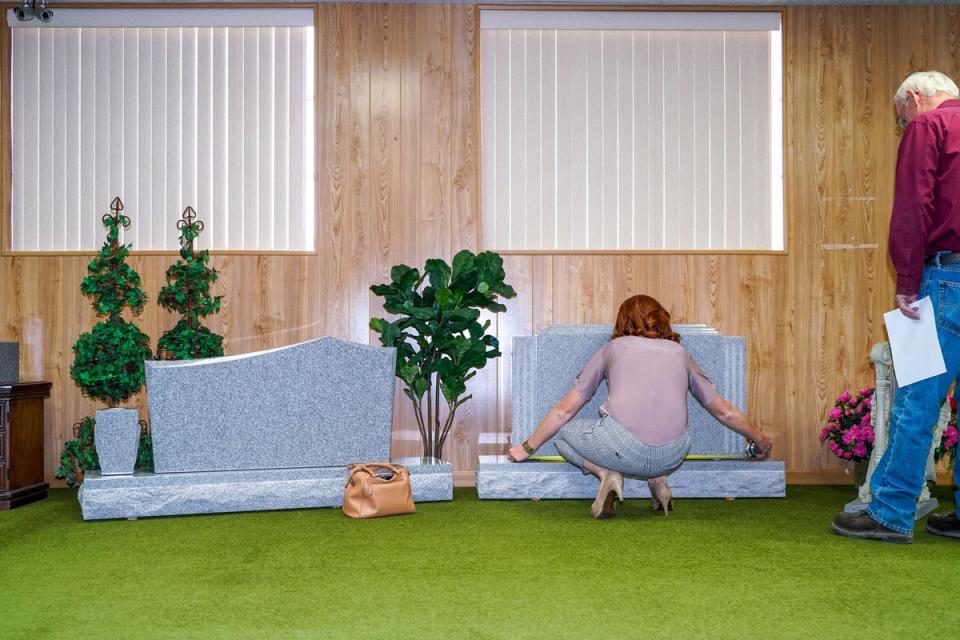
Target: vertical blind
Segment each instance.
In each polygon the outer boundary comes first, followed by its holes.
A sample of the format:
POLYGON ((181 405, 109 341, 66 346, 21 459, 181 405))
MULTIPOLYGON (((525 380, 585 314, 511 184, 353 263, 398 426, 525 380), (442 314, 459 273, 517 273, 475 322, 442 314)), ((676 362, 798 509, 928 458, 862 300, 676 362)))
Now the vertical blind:
POLYGON ((97 249, 105 235, 100 220, 114 196, 120 196, 133 222, 122 238, 137 250, 177 249, 177 221, 185 206, 193 206, 206 227, 198 242, 202 248, 261 251, 313 251, 315 242, 315 93, 313 12, 309 10, 57 10, 50 25, 10 22, 12 28, 12 203, 10 248, 14 251, 64 251, 97 249))
POLYGON ((501 11, 481 12, 481 94, 483 214, 483 247, 501 250, 783 250, 782 101, 781 50, 778 13, 702 12, 693 13, 649 12, 501 11))

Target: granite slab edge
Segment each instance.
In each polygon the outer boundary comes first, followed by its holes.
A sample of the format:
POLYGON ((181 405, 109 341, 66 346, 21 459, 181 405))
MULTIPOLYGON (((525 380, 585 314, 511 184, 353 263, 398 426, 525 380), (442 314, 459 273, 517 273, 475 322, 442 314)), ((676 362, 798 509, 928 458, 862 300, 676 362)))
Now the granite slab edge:
MULTIPOLYGON (((598 486, 597 478, 583 474, 575 469, 569 471, 554 463, 539 463, 534 465, 482 464, 478 467, 476 484, 478 496, 482 499, 590 499, 595 497, 598 486)), ((714 465, 697 467, 689 464, 669 478, 675 498, 783 498, 787 494, 783 462, 751 462, 738 467, 725 469, 714 465)), ((627 478, 624 485, 625 496, 629 498, 649 498, 649 492, 645 481, 627 478)))
MULTIPOLYGON (((102 476, 90 473, 77 493, 84 520, 117 519, 180 515, 335 507, 342 506, 343 488, 347 475, 347 468, 323 468, 177 474, 140 474, 121 476, 102 476)), ((411 488, 415 502, 451 501, 453 497, 452 467, 448 464, 410 465, 411 488)))

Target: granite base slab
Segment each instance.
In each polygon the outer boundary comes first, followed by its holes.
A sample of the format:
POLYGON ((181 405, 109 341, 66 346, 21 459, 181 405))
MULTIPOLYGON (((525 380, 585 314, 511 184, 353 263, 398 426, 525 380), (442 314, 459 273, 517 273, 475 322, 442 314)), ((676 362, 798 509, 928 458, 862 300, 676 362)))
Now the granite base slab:
MULTIPOLYGON (((483 458, 502 458, 502 456, 481 456, 476 483, 479 499, 594 499, 600 482, 593 476, 584 474, 571 464, 552 462, 526 462, 518 464, 501 461, 486 462, 483 458)), ((669 483, 675 498, 785 498, 785 467, 782 461, 722 460, 692 460, 684 463, 680 469, 669 477, 669 483)), ((650 494, 645 481, 627 478, 624 484, 624 496, 630 498, 649 498, 650 494)))
MULTIPOLYGON (((168 473, 163 474, 141 473, 124 476, 102 476, 95 472, 87 473, 78 494, 83 520, 120 519, 195 514, 329 507, 341 507, 347 467, 317 467, 289 469, 168 473)), ((453 496, 452 466, 448 463, 401 458, 392 461, 407 466, 410 472, 414 502, 450 501, 453 496)))

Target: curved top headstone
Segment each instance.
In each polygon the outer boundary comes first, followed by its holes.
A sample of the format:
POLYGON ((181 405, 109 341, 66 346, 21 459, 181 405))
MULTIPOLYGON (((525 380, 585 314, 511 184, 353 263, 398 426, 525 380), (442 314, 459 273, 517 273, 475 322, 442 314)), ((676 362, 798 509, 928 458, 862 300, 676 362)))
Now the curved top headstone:
POLYGON ((146 361, 146 376, 156 473, 199 471, 241 470, 331 466, 389 458, 394 393, 395 349, 363 345, 327 337, 289 346, 235 356, 183 361, 146 361))

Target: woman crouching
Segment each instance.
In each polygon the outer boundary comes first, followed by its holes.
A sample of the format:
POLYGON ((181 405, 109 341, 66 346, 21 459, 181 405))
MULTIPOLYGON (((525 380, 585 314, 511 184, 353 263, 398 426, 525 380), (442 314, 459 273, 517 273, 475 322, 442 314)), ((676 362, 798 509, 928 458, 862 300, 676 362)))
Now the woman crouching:
POLYGON ((646 479, 652 496, 651 507, 667 515, 672 508, 672 494, 666 478, 680 467, 691 447, 687 422, 687 390, 722 424, 757 444, 761 459, 769 454, 772 442, 732 404, 723 398, 696 362, 679 343, 681 337, 670 328, 670 314, 652 297, 638 294, 621 303, 611 340, 595 353, 577 377, 572 389, 547 415, 527 440, 509 450, 508 457, 515 462, 526 460, 542 444, 558 433, 556 448, 566 461, 600 478, 600 488, 590 510, 595 519, 615 516, 616 500, 623 503, 623 475, 646 479), (601 417, 597 422, 584 427, 567 424, 592 397, 605 377, 608 387, 608 397, 600 409, 601 417))

